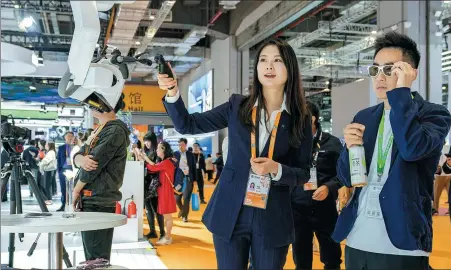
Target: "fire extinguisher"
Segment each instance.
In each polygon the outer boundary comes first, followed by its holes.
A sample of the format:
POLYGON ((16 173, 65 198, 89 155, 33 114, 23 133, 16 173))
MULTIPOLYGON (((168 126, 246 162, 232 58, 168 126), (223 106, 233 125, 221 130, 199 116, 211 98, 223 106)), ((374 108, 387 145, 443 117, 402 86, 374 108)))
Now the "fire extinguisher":
POLYGON ((137 212, 136 203, 135 205, 133 198, 133 194, 131 197, 131 200, 129 204, 128 205, 128 218, 136 218, 137 216, 137 212))
POLYGON ((116 205, 115 213, 117 214, 121 214, 121 205, 117 200, 116 205))

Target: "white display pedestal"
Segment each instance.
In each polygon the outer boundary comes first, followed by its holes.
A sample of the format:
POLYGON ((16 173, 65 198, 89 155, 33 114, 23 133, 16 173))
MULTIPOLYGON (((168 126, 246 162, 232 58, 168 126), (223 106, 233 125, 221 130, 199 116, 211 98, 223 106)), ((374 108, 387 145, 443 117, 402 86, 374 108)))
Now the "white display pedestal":
POLYGON ((125 200, 133 195, 137 210, 137 218, 129 218, 126 225, 114 229, 113 243, 125 243, 138 242, 138 239, 143 237, 143 221, 144 199, 144 162, 140 161, 127 161, 126 165, 123 184, 120 190, 122 193, 122 199, 120 203, 122 208, 125 208, 125 213, 127 214, 128 205, 131 201, 127 199, 127 204, 124 205, 125 200))

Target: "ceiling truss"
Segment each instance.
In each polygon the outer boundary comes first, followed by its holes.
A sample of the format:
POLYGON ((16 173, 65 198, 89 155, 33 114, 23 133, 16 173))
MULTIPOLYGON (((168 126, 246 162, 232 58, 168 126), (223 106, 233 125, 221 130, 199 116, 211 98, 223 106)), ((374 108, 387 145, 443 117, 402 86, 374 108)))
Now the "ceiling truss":
POLYGON ((323 37, 329 33, 344 28, 349 24, 364 18, 374 13, 378 6, 378 1, 362 1, 357 3, 351 7, 347 9, 343 16, 335 20, 330 23, 323 23, 318 25, 318 29, 306 35, 301 36, 289 41, 290 45, 296 48, 300 48, 307 45, 321 37, 323 37))

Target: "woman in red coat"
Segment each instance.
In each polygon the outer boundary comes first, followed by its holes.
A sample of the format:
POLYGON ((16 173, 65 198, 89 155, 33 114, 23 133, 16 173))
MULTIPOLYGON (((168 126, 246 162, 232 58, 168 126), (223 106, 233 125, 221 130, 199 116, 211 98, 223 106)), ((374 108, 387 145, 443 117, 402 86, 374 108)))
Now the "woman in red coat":
POLYGON ((149 172, 159 172, 159 177, 160 185, 157 190, 158 196, 158 204, 157 213, 164 215, 164 220, 166 232, 166 235, 159 240, 156 244, 159 245, 168 245, 172 243, 171 230, 172 230, 173 222, 172 213, 176 213, 176 203, 173 188, 173 183, 175 170, 175 166, 172 161, 173 153, 168 142, 160 142, 157 148, 157 155, 162 161, 155 164, 144 154, 138 150, 135 152, 135 156, 141 160, 145 160, 148 164, 146 165, 149 172))

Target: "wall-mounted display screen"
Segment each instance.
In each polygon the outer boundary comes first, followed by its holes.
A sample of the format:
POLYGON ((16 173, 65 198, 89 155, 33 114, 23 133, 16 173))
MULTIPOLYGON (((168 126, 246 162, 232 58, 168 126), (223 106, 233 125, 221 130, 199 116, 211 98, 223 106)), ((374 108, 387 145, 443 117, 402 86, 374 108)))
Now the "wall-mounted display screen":
POLYGON ((188 109, 189 113, 204 112, 213 109, 213 70, 210 71, 197 80, 192 83, 189 87, 188 96, 188 109))

